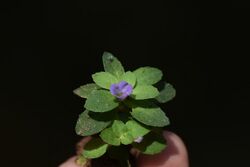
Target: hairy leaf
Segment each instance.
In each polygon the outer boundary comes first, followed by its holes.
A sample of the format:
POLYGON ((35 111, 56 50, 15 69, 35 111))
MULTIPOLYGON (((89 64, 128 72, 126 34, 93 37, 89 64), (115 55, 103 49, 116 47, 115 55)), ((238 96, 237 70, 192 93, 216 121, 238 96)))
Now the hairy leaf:
POLYGON ((117 78, 113 75, 107 72, 99 72, 92 75, 92 77, 94 82, 99 86, 106 89, 110 89, 110 86, 113 84, 118 82, 117 78))
POLYGON ((159 91, 157 90, 158 89, 150 85, 137 85, 133 91, 131 97, 137 100, 141 100, 146 99, 154 98, 159 95, 159 91))
POLYGON ((117 137, 115 133, 114 133, 112 128, 110 127, 111 128, 107 128, 103 130, 100 134, 101 139, 105 142, 111 145, 118 146, 120 145, 120 140, 118 136, 117 137))
POLYGON ((163 127, 169 124, 169 120, 165 114, 161 109, 161 108, 148 101, 139 101, 141 102, 133 106, 131 114, 135 119, 142 123, 146 125, 157 127, 163 127))
POLYGON ((106 90, 95 90, 97 91, 93 91, 86 101, 84 107, 89 110, 95 112, 105 112, 110 111, 117 107, 118 107, 119 104, 115 97, 108 91, 106 90))
POLYGON ((108 147, 108 144, 104 143, 100 138, 94 138, 92 139, 85 145, 83 153, 84 157, 91 159, 97 158, 103 155, 106 151, 108 147))
POLYGON ((135 74, 130 71, 128 71, 122 76, 121 80, 124 81, 125 81, 134 87, 136 83, 136 78, 135 74))
POLYGON ((150 132, 150 129, 144 125, 141 124, 136 121, 132 120, 128 120, 130 121, 126 122, 126 126, 129 132, 130 132, 134 139, 138 139, 136 138, 141 137, 143 136, 150 132))
POLYGON ((117 77, 118 78, 120 78, 125 72, 123 67, 120 61, 114 56, 110 53, 108 52, 104 52, 103 57, 102 55, 103 64, 105 71, 110 73, 117 77))
POLYGON ((81 86, 73 91, 75 94, 83 98, 88 98, 92 91, 95 90, 99 89, 100 87, 97 85, 93 83, 89 83, 91 84, 88 84, 81 86))
POLYGON ((134 73, 136 76, 137 80, 137 84, 142 85, 152 85, 156 83, 161 80, 163 74, 162 74, 161 70, 158 69, 153 67, 143 67, 136 69, 134 72, 134 73))
POLYGON ((86 110, 84 112, 80 114, 78 120, 76 124, 75 130, 78 135, 83 136, 89 136, 98 133, 108 126, 114 118, 114 112, 110 112, 100 113, 93 112, 86 110))
POLYGON ((161 103, 165 103, 171 100, 175 97, 176 93, 176 91, 172 85, 168 83, 164 82, 157 84, 158 90, 159 88, 160 93, 156 98, 157 101, 161 103))

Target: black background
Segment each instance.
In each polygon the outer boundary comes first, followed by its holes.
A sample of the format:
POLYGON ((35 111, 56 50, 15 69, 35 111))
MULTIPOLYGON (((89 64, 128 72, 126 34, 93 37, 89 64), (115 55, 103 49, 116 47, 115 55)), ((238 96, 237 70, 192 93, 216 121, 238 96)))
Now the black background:
POLYGON ((83 111, 84 101, 73 94, 72 90, 83 84, 91 82, 91 74, 102 70, 101 58, 103 51, 110 51, 122 61, 126 69, 133 70, 140 66, 154 66, 160 68, 165 74, 164 79, 173 84, 177 90, 177 95, 175 99, 163 107, 172 122, 169 129, 180 135, 186 143, 188 150, 192 167, 231 166, 249 166, 250 145, 249 128, 249 91, 250 87, 249 76, 249 32, 249 8, 243 3, 230 2, 226 7, 214 8, 204 8, 205 4, 200 4, 196 7, 191 1, 180 2, 174 1, 169 2, 157 1, 152 3, 144 2, 137 2, 129 3, 125 1, 114 2, 100 1, 9 1, 1 6, 1 42, 1 50, 6 52, 1 55, 1 107, 1 144, 1 152, 4 156, 3 166, 50 167, 56 166, 74 153, 74 145, 80 138, 74 133, 74 127, 79 113, 83 111))

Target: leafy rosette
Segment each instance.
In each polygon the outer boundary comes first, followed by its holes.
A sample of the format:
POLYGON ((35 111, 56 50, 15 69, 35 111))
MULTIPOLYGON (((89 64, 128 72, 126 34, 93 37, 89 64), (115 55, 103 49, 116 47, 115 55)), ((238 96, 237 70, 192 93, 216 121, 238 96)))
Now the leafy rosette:
POLYGON ((74 90, 74 93, 79 96, 86 99, 84 107, 85 111, 79 115, 75 130, 78 135, 85 136, 89 136, 94 135, 93 139, 88 142, 83 151, 83 156, 88 159, 97 158, 108 152, 115 155, 122 151, 119 149, 124 149, 123 145, 131 145, 137 148, 144 154, 155 154, 160 152, 167 147, 166 141, 162 136, 161 129, 170 123, 168 118, 165 113, 157 104, 167 102, 174 98, 176 92, 172 85, 166 82, 162 81, 163 74, 160 70, 154 67, 141 67, 133 71, 125 71, 120 61, 110 53, 104 52, 102 57, 104 69, 104 71, 98 72, 92 75, 93 82, 82 86, 74 90))

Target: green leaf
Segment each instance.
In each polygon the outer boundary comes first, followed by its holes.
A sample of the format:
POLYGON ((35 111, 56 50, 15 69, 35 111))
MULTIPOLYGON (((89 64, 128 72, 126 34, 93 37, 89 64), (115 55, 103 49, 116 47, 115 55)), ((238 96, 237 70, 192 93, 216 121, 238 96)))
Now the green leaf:
POLYGON ((141 101, 132 108, 132 112, 131 113, 132 117, 139 121, 140 122, 147 125, 157 127, 163 127, 170 124, 169 120, 166 116, 165 114, 161 109, 161 108, 148 101, 141 101))
POLYGON ((125 81, 134 87, 136 83, 136 78, 135 74, 130 71, 128 71, 122 76, 121 80, 124 81, 125 81))
POLYGON ((125 145, 130 144, 132 143, 134 139, 133 138, 133 137, 128 130, 126 126, 123 122, 119 120, 115 120, 112 125, 112 128, 115 135, 120 139, 121 143, 125 145))
POLYGON ((133 120, 128 120, 130 121, 126 122, 126 126, 128 130, 135 140, 136 139, 139 137, 141 137, 145 135, 150 132, 150 129, 143 125, 142 125, 139 123, 133 120))
POLYGON ((121 143, 125 145, 127 145, 133 143, 134 139, 130 132, 127 132, 123 134, 120 136, 121 143))
POLYGON ((109 90, 112 83, 113 84, 118 82, 117 78, 113 75, 107 72, 99 72, 92 75, 93 80, 97 85, 101 87, 109 90))
POLYGON ((130 144, 132 143, 134 139, 132 135, 128 130, 126 126, 123 122, 119 120, 115 120, 112 125, 111 128, 108 128, 102 131, 100 135, 100 136, 103 140, 105 142, 109 144, 117 146, 121 143, 125 145, 130 144))
POLYGON ((137 80, 137 84, 140 85, 152 85, 156 83, 161 80, 163 74, 162 74, 161 70, 158 69, 153 67, 141 67, 134 71, 134 73, 136 76, 137 80))
POLYGON ((145 154, 149 154, 151 155, 156 154, 161 152, 165 149, 167 145, 166 146, 166 141, 162 136, 158 135, 155 133, 150 133, 146 135, 145 135, 141 143, 133 143, 133 146, 138 149, 143 153, 145 154))
POLYGON ((160 93, 156 98, 157 101, 161 103, 165 103, 171 100, 175 97, 176 93, 176 91, 172 85, 168 83, 164 82, 160 82, 162 83, 157 84, 158 90, 159 88, 160 93))
POLYGON ((111 128, 107 128, 103 130, 100 134, 101 139, 105 142, 111 145, 118 146, 120 145, 120 141, 119 137, 117 137, 115 133, 114 133, 112 128, 110 127, 111 128))
POLYGON ((100 87, 97 85, 93 83, 89 83, 91 84, 88 84, 81 86, 73 91, 73 93, 83 98, 88 98, 92 91, 95 90, 99 89, 100 87))
POLYGON ((103 65, 106 72, 108 72, 112 74, 118 78, 120 78, 125 72, 123 67, 120 61, 114 56, 110 53, 108 52, 104 52, 103 56, 102 57, 103 61, 103 65))
POLYGON ((117 107, 118 107, 119 104, 115 97, 108 91, 106 90, 97 90, 92 92, 86 101, 84 107, 89 110, 95 112, 106 112, 112 110, 117 107))
POLYGON ((127 130, 127 129, 125 125, 122 121, 118 120, 114 120, 113 124, 112 125, 113 132, 114 132, 116 136, 120 137, 121 136, 128 131, 127 130))
POLYGON ((137 85, 134 90, 133 89, 132 95, 131 97, 137 100, 141 100, 146 99, 154 98, 159 95, 159 91, 157 90, 158 89, 150 85, 137 85))
POLYGON ((92 139, 85 145, 83 153, 84 157, 91 159, 97 158, 103 155, 106 151, 108 147, 108 144, 104 143, 100 138, 94 138, 92 139))
POLYGON ((84 112, 80 114, 78 120, 76 124, 75 130, 78 135, 83 136, 89 136, 98 133, 108 126, 111 122, 112 119, 114 119, 114 112, 97 113, 86 110, 84 112))

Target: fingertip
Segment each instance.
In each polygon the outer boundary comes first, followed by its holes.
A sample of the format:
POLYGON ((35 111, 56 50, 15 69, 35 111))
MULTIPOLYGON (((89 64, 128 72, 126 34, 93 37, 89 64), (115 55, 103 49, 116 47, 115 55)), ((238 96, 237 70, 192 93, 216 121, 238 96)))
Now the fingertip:
MULTIPOLYGON (((168 166, 175 167, 187 167, 189 166, 188 157, 188 153, 185 145, 183 141, 179 136, 172 132, 168 131, 164 131, 163 133, 164 137, 170 142, 168 142, 170 146, 169 154, 173 153, 173 155, 173 156, 169 158, 169 164, 173 164, 172 166, 170 165, 168 166), (174 153, 175 153, 177 154, 174 155, 174 153)), ((169 156, 171 156, 170 154, 169 156)))
POLYGON ((61 167, 81 167, 75 163, 77 162, 75 162, 77 157, 75 156, 70 158, 69 159, 60 165, 58 166, 61 167))
POLYGON ((76 154, 79 155, 83 152, 83 148, 86 143, 91 140, 91 139, 90 135, 89 137, 85 137, 80 141, 76 144, 76 154))
MULTIPOLYGON (((82 153, 84 145, 89 141, 91 140, 91 137, 84 137, 83 139, 76 144, 76 155, 80 155, 82 153)), ((61 167, 80 167, 76 162, 77 156, 74 156, 70 158, 60 165, 58 166, 61 167)))

